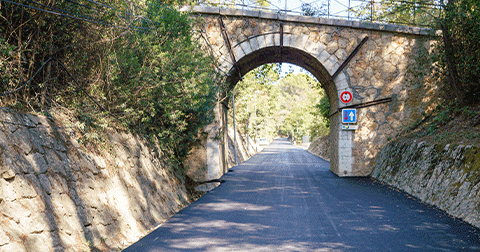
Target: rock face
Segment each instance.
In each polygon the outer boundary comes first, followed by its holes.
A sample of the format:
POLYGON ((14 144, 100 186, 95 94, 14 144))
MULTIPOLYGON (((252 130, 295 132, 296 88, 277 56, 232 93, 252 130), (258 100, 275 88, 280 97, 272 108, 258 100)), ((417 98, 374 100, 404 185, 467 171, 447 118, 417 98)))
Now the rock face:
POLYGON ((212 179, 208 177, 208 168, 207 157, 207 150, 208 146, 207 145, 208 133, 200 133, 201 135, 197 141, 193 145, 189 153, 188 158, 184 161, 184 165, 186 170, 186 175, 191 179, 196 182, 204 182, 212 179))
POLYGON ((371 175, 372 177, 398 188, 418 198, 423 202, 436 206, 455 217, 460 218, 475 226, 480 228, 480 146, 445 145, 429 144, 422 142, 413 142, 395 141, 388 144, 380 153, 376 166, 371 175))
POLYGON ((320 137, 314 139, 311 143, 307 151, 313 154, 318 156, 327 161, 330 161, 329 157, 331 145, 330 142, 330 137, 331 136, 328 135, 320 137))
MULTIPOLYGON (((193 146, 189 153, 188 159, 183 162, 186 168, 186 175, 195 182, 201 183, 220 178, 221 174, 216 177, 210 176, 208 169, 208 159, 219 159, 218 155, 209 154, 208 147, 210 134, 206 132, 202 132, 200 138, 193 146)), ((240 164, 255 154, 255 148, 252 140, 248 140, 237 131, 236 138, 237 136, 237 162, 240 164)), ((228 143, 227 164, 228 168, 235 166, 235 158, 234 131, 230 127, 228 130, 228 143)))
MULTIPOLYGON (((255 154, 256 154, 255 149, 255 144, 253 140, 242 135, 237 131, 236 137, 237 139, 237 160, 238 164, 239 164, 247 160, 255 154)), ((235 162, 234 131, 231 127, 228 130, 228 148, 229 146, 227 159, 228 169, 236 165, 235 162)))
MULTIPOLYGON (((46 117, 27 114, 11 113, 4 109, 0 110, 0 251, 117 251, 136 241, 157 225, 186 205, 189 200, 183 183, 173 174, 158 148, 149 145, 141 137, 121 132, 109 132, 107 141, 96 146, 86 147, 78 142, 77 134, 74 130, 46 117)), ((60 120, 67 126, 68 118, 60 120)))

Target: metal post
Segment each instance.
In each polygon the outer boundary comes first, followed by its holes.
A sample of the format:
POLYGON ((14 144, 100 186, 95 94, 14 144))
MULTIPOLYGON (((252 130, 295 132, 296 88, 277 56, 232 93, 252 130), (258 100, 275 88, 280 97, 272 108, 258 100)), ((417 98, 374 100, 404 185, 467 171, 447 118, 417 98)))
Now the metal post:
POLYGON ((247 136, 247 150, 249 150, 250 143, 249 126, 251 113, 249 111, 249 107, 247 102, 247 130, 246 128, 247 136))
POLYGON ((368 39, 368 36, 362 39, 362 40, 357 46, 354 50, 340 66, 331 77, 332 82, 341 72, 347 65, 351 60, 358 52, 363 45, 365 44, 368 39))
POLYGON ((413 13, 414 11, 413 16, 413 24, 416 25, 416 11, 417 5, 416 0, 414 2, 414 4, 413 13))
POLYGON ((257 113, 256 102, 257 92, 255 92, 255 103, 254 101, 255 105, 254 109, 255 123, 255 137, 254 141, 255 145, 255 149, 256 153, 258 151, 257 144, 257 113))
POLYGON ((255 102, 255 145, 256 151, 258 151, 257 144, 257 136, 258 138, 257 131, 257 108, 256 104, 257 98, 257 94, 259 94, 263 92, 259 90, 258 90, 254 92, 255 102))
POLYGON ((330 0, 328 0, 327 9, 327 18, 330 18, 330 0))
POLYGON ((346 20, 350 20, 350 14, 351 4, 351 0, 349 0, 348 5, 348 9, 347 13, 348 19, 346 20))
POLYGON ((374 0, 371 0, 371 22, 373 22, 373 10, 374 0))
POLYGON ((268 140, 268 132, 267 134, 268 128, 268 118, 265 119, 264 133, 264 137, 268 140))
POLYGON ((233 117, 234 135, 234 151, 235 165, 238 165, 237 145, 237 141, 236 132, 237 134, 236 127, 235 110, 235 98, 234 93, 236 92, 232 92, 232 99, 233 117))
POLYGON ((298 120, 297 118, 296 131, 296 132, 299 137, 298 124, 298 120))

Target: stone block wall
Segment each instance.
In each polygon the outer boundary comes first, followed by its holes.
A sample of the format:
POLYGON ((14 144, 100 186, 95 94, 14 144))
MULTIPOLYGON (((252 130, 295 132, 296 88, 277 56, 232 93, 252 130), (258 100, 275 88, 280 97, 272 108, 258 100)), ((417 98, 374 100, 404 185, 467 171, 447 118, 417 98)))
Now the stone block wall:
POLYGON ((399 133, 403 131, 409 126, 422 119, 424 114, 432 111, 438 103, 439 96, 436 83, 432 82, 432 76, 430 70, 431 63, 428 59, 428 53, 433 43, 432 38, 407 35, 369 32, 369 40, 359 52, 346 69, 349 80, 349 88, 354 96, 352 104, 358 104, 387 98, 391 98, 391 102, 376 105, 357 109, 357 113, 359 129, 354 132, 353 136, 354 148, 352 153, 355 160, 354 164, 358 171, 357 175, 368 175, 375 166, 376 158, 389 139, 393 139, 399 133))
POLYGON ((442 145, 411 141, 396 141, 388 143, 382 150, 371 176, 406 192, 418 198, 425 203, 436 206, 455 217, 460 218, 473 225, 480 228, 480 146, 442 145))
POLYGON ((330 139, 330 135, 325 135, 327 136, 318 137, 312 140, 312 141, 307 151, 317 156, 318 156, 327 161, 330 161, 329 157, 330 153, 331 145, 330 139))
MULTIPOLYGON (((208 160, 214 159, 219 160, 219 155, 211 155, 213 151, 209 151, 212 147, 212 142, 217 141, 209 132, 203 132, 201 138, 192 148, 187 159, 184 163, 186 170, 186 175, 190 177, 194 182, 201 183, 212 180, 219 179, 224 173, 219 172, 212 176, 210 172, 214 169, 208 169, 208 160)), ((252 140, 249 141, 237 131, 237 160, 239 164, 248 159, 255 154, 255 148, 252 140)), ((234 132, 232 128, 228 128, 228 148, 226 160, 228 169, 236 165, 235 162, 234 132)))
POLYGON ((141 137, 121 132, 109 131, 106 142, 96 145, 83 145, 79 143, 80 135, 71 126, 77 124, 61 114, 54 114, 58 119, 52 119, 42 115, 22 114, 0 109, 0 251, 10 252, 35 251, 118 251, 141 238, 152 229, 190 202, 184 185, 173 173, 158 149, 149 145, 141 137))
MULTIPOLYGON (((247 137, 242 135, 237 131, 236 137, 237 139, 237 159, 238 165, 247 160, 255 154, 255 148, 253 139, 248 139, 247 137)), ((235 161, 234 132, 233 128, 228 128, 228 137, 229 135, 228 144, 229 147, 227 161, 228 159, 228 168, 236 166, 235 161)))

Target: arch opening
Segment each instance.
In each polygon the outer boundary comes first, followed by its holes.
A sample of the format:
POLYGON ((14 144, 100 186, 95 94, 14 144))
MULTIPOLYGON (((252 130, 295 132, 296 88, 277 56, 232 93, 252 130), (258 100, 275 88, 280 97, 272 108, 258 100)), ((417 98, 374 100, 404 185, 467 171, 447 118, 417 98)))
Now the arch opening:
POLYGON ((237 83, 241 80, 241 76, 243 76, 255 68, 268 63, 290 63, 302 67, 313 75, 320 83, 322 87, 326 92, 329 99, 331 108, 337 108, 337 90, 334 83, 331 79, 331 76, 325 67, 313 56, 301 50, 295 48, 289 47, 272 46, 270 47, 263 48, 246 55, 237 61, 228 74, 227 80, 226 80, 229 86, 229 91, 234 88, 237 83))
MULTIPOLYGON (((337 88, 329 73, 322 63, 320 63, 316 57, 300 49, 289 47, 272 46, 259 49, 248 54, 239 59, 236 63, 230 70, 226 80, 228 87, 226 94, 233 90, 237 84, 247 73, 256 68, 263 65, 273 63, 288 63, 296 65, 303 68, 314 76, 320 84, 321 88, 324 90, 329 102, 331 111, 336 111, 338 107, 337 92, 337 88)), ((331 170, 338 175, 348 174, 343 171, 338 171, 338 145, 337 136, 339 132, 337 125, 340 121, 334 116, 330 118, 330 134, 331 148, 329 156, 331 163, 331 170)), ((227 97, 227 104, 229 99, 227 97)))

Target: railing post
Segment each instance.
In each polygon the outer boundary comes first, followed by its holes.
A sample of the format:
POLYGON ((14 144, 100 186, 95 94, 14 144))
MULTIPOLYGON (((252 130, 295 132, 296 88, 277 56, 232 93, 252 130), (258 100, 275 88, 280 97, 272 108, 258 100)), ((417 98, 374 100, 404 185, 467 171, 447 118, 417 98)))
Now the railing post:
POLYGON ((328 4, 327 7, 328 5, 327 9, 328 7, 327 13, 327 17, 330 18, 330 0, 328 0, 328 4))
POLYGON ((373 24, 373 10, 374 0, 371 0, 371 21, 373 24))
POLYGON ((348 5, 347 16, 348 18, 346 19, 350 20, 350 14, 351 4, 351 0, 349 0, 348 5))
POLYGON ((416 25, 416 6, 417 8, 416 0, 414 1, 413 12, 413 24, 416 25))
POLYGON ((232 94, 232 101, 233 115, 233 119, 234 137, 234 155, 235 165, 238 165, 238 161, 237 144, 237 140, 236 133, 237 135, 236 126, 235 109, 235 91, 233 91, 232 94))

